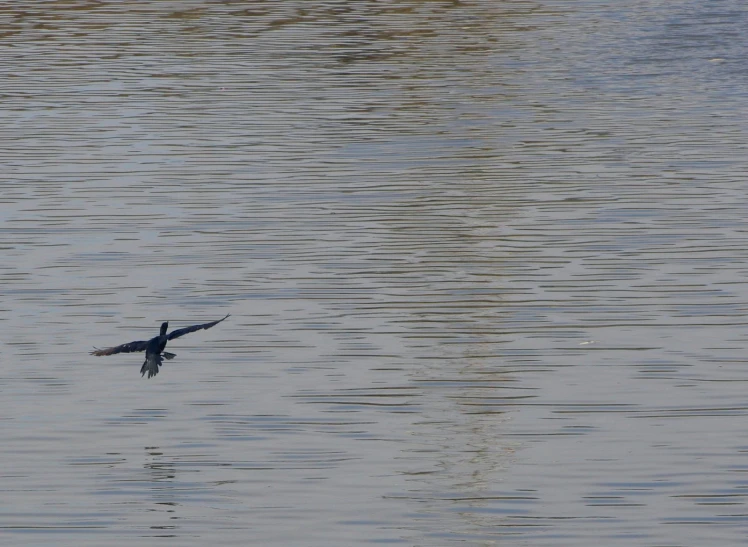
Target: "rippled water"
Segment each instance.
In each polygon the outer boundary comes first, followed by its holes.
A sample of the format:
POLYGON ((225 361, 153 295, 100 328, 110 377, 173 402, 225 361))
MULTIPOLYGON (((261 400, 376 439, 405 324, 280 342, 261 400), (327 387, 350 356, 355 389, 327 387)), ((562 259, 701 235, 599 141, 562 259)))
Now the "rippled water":
POLYGON ((748 530, 746 313, 748 294, 745 32, 748 11, 739 1, 335 2, 80 2, 0 3, 3 34, 0 208, 1 294, 0 372, 0 534, 3 545, 164 545, 353 545, 367 543, 418 545, 741 545, 748 530), (89 349, 152 337, 164 319, 179 327, 228 314, 226 323, 169 343, 176 358, 153 380, 140 379, 141 354, 92 357, 89 349))

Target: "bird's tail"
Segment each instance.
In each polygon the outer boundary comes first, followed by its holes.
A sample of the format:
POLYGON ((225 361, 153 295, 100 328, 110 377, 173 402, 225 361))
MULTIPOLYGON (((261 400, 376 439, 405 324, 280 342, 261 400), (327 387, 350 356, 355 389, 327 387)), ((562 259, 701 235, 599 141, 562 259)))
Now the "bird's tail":
POLYGON ((158 374, 159 368, 163 363, 161 355, 154 353, 150 353, 146 355, 145 361, 141 369, 141 376, 144 376, 147 372, 148 378, 150 378, 158 374))

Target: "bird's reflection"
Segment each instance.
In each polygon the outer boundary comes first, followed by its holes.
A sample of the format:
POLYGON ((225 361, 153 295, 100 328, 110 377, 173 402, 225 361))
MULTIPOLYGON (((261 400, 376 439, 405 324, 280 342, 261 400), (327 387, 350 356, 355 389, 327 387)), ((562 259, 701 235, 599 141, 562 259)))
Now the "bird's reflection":
POLYGON ((163 460, 164 455, 162 451, 159 447, 145 447, 145 450, 149 458, 143 466, 149 471, 153 482, 160 482, 173 480, 176 475, 175 467, 173 462, 163 460))

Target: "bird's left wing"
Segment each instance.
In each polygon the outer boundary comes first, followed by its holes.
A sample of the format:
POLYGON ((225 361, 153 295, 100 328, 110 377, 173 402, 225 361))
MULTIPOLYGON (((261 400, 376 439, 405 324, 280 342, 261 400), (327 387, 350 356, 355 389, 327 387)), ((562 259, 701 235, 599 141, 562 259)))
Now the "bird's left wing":
POLYGON ((189 333, 204 329, 208 329, 214 326, 223 321, 231 315, 227 314, 225 317, 219 320, 203 324, 195 325, 175 330, 168 334, 168 340, 172 340, 179 337, 189 333))
POLYGON ((91 352, 91 355, 100 356, 105 356, 119 353, 123 353, 145 351, 147 347, 148 341, 135 341, 114 347, 102 349, 97 348, 91 352))

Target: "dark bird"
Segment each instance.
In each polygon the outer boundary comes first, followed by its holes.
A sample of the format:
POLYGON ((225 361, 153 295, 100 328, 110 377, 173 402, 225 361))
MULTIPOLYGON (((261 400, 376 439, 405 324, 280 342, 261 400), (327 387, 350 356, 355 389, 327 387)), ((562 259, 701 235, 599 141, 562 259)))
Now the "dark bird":
POLYGON ((163 357, 168 360, 173 359, 177 355, 164 351, 166 345, 168 341, 182 336, 189 333, 204 329, 209 329, 228 318, 231 314, 227 314, 224 318, 211 322, 187 327, 175 330, 167 335, 168 322, 162 323, 159 336, 146 341, 135 341, 114 347, 102 349, 95 348, 90 355, 103 356, 124 353, 146 351, 145 361, 141 368, 141 377, 147 373, 149 379, 159 373, 159 367, 163 365, 163 357))

